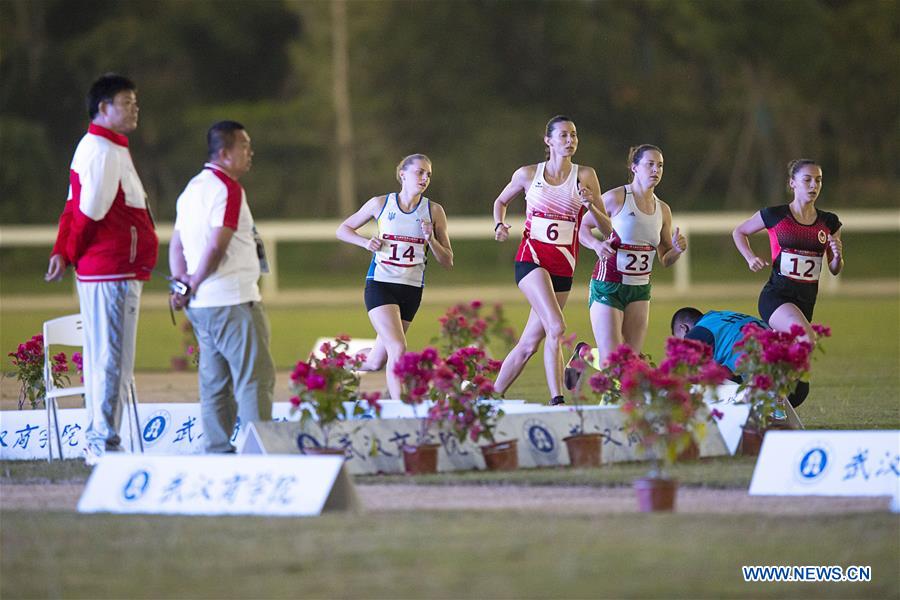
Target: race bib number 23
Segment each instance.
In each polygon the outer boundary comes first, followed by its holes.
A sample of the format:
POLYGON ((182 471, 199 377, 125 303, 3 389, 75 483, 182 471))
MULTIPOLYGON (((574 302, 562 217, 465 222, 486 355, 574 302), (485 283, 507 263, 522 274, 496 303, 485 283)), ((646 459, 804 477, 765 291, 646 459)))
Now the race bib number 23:
POLYGON ((618 248, 616 257, 617 269, 622 274, 635 276, 644 275, 648 275, 651 273, 656 250, 651 246, 628 245, 624 244, 618 248))

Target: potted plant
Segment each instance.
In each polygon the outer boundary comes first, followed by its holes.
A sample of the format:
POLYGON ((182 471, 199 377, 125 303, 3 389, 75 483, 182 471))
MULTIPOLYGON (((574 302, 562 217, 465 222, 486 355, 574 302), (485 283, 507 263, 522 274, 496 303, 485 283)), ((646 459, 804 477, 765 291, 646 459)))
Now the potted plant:
POLYGON ((449 356, 456 349, 471 346, 487 351, 494 340, 500 341, 507 351, 515 344, 517 337, 515 331, 509 324, 504 315, 502 304, 495 304, 491 313, 482 317, 481 310, 484 305, 480 300, 474 300, 468 303, 459 303, 450 307, 438 320, 440 326, 439 335, 432 339, 432 343, 440 344, 440 350, 449 356))
MULTIPOLYGON (((8 354, 15 369, 16 378, 20 383, 18 402, 18 409, 22 410, 27 400, 32 409, 37 409, 45 402, 46 396, 44 373, 45 350, 42 335, 38 334, 18 346, 17 350, 8 354)), ((54 386, 61 387, 69 383, 69 367, 67 357, 63 351, 51 356, 51 374, 54 386)), ((77 373, 82 373, 82 355, 78 352, 74 352, 71 357, 77 373)))
POLYGON ((431 348, 422 353, 434 360, 424 363, 427 368, 420 368, 422 355, 410 352, 397 364, 395 373, 405 381, 405 387, 409 388, 404 392, 414 404, 422 397, 432 401, 423 428, 436 424, 462 442, 468 439, 475 443, 483 439, 490 443, 480 446, 488 469, 515 469, 518 465, 516 440, 497 442, 494 434, 498 420, 502 417, 503 411, 492 400, 496 398, 491 377, 499 368, 499 361, 489 360, 481 348, 468 346, 459 348, 444 360, 431 348))
MULTIPOLYGON (((795 324, 789 332, 784 332, 766 329, 751 323, 742 328, 743 338, 734 346, 742 351, 736 366, 736 373, 743 378, 739 390, 745 391, 741 401, 750 404, 750 411, 742 436, 742 453, 746 455, 758 455, 766 430, 775 425, 773 417, 777 410, 781 410, 798 381, 808 376, 813 345, 805 339, 805 329, 795 324)), ((830 336, 830 329, 824 325, 812 324, 814 331, 821 338, 830 336)))
MULTIPOLYGON (((706 390, 723 382, 730 373, 714 361, 709 346, 693 340, 682 340, 672 337, 667 340, 665 360, 657 367, 621 348, 617 350, 626 362, 619 363, 620 375, 621 408, 629 432, 637 434, 639 453, 651 455, 653 466, 647 477, 634 481, 640 511, 659 510, 673 510, 677 483, 668 476, 667 470, 693 442, 698 443, 705 435, 707 418, 720 418, 722 414, 714 410, 707 416, 703 399, 706 390)), ((609 390, 613 384, 609 382, 604 388, 609 390)), ((602 385, 598 383, 598 389, 605 391, 602 385)))
MULTIPOLYGON (((621 366, 634 357, 632 350, 627 346, 623 345, 608 358, 601 369, 590 378, 587 390, 583 387, 584 378, 580 377, 572 399, 573 405, 571 409, 578 417, 578 424, 564 440, 572 467, 593 467, 600 466, 602 462, 602 435, 598 432, 587 432, 585 428, 585 406, 589 404, 606 405, 617 405, 621 398, 618 381, 621 374, 621 366)), ((570 366, 583 373, 587 368, 591 349, 587 344, 582 344, 577 357, 572 361, 570 366)))
POLYGON ((312 421, 316 422, 322 433, 322 444, 320 448, 299 447, 302 454, 344 454, 344 449, 330 447, 330 433, 336 423, 359 417, 372 411, 380 415, 379 393, 368 394, 359 391, 360 380, 357 371, 364 361, 364 355, 352 356, 346 353, 350 337, 339 336, 332 342, 325 342, 320 346, 321 357, 312 356, 308 361, 298 361, 291 375, 290 389, 295 395, 291 400, 291 413, 300 412, 302 425, 312 421))
POLYGON ((415 444, 403 444, 400 448, 403 457, 405 473, 410 474, 436 473, 437 469, 437 459, 440 446, 431 432, 431 426, 440 421, 440 412, 435 410, 434 400, 437 396, 437 392, 433 385, 437 370, 445 368, 436 349, 430 347, 420 352, 407 352, 396 362, 394 370, 402 383, 401 401, 411 406, 420 425, 415 444), (423 417, 418 413, 427 404, 426 412, 423 417))

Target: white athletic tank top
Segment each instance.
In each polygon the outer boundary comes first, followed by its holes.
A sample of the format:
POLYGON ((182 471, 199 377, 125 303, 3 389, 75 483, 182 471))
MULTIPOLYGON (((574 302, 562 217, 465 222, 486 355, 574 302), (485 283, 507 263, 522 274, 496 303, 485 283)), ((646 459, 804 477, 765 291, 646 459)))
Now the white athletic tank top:
POLYGON ((399 206, 397 193, 390 193, 387 197, 383 208, 376 221, 382 244, 381 248, 374 253, 367 276, 367 280, 408 285, 416 287, 423 287, 428 248, 427 241, 423 236, 420 223, 424 221, 431 222, 430 199, 422 197, 412 212, 404 212, 399 206))
POLYGON ((660 242, 660 235, 663 219, 658 197, 653 194, 654 212, 649 215, 639 210, 634 201, 634 197, 630 185, 626 185, 623 205, 619 212, 611 218, 614 231, 612 236, 613 244, 617 250, 616 256, 603 260, 598 260, 593 277, 602 281, 622 283, 629 285, 643 285, 649 283, 657 248, 660 242))

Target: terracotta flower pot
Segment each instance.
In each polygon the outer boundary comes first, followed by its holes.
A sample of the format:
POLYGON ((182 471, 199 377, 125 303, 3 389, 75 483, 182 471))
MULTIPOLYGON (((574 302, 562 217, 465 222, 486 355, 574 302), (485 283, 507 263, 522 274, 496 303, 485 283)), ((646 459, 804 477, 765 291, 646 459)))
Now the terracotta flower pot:
POLYGON ((601 434, 597 433, 589 433, 570 436, 564 438, 572 467, 601 467, 602 447, 601 442, 602 438, 601 434))
POLYGON ((510 440, 481 446, 482 453, 484 458, 487 470, 516 470, 518 467, 518 461, 517 440, 510 440))
POLYGON ((171 370, 176 371, 184 371, 188 369, 188 361, 186 357, 176 356, 171 358, 170 362, 170 366, 171 370))
POLYGON ((742 429, 741 452, 742 456, 758 456, 760 452, 761 447, 765 434, 765 430, 761 430, 745 427, 742 429))
POLYGON ((402 446, 404 469, 406 474, 411 475, 433 473, 437 473, 437 468, 438 452, 440 448, 440 444, 423 444, 425 445, 414 446, 406 445, 402 446))
POLYGON ((634 480, 633 484, 638 500, 638 510, 641 512, 670 511, 674 510, 677 483, 675 480, 656 478, 642 478, 634 480))
POLYGON ((700 450, 695 440, 692 439, 689 445, 682 452, 678 454, 677 458, 677 462, 684 462, 689 461, 696 460, 700 458, 700 450))

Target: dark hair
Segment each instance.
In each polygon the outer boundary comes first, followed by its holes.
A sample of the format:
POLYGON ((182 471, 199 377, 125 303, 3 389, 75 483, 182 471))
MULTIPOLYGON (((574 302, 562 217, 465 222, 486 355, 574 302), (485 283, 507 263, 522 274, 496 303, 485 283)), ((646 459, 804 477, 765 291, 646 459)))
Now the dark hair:
POLYGON ((817 166, 821 168, 818 162, 812 159, 804 158, 791 160, 787 165, 788 171, 787 189, 790 191, 790 182, 796 174, 802 167, 810 165, 817 166))
POLYGON ((242 124, 235 121, 228 120, 224 120, 215 123, 210 127, 207 133, 208 157, 213 160, 221 150, 228 149, 234 144, 235 138, 235 132, 246 129, 242 124))
POLYGON ((629 172, 629 183, 633 180, 634 175, 631 169, 632 165, 636 165, 640 163, 644 153, 648 151, 655 151, 662 155, 662 150, 657 146, 649 144, 642 144, 630 147, 628 153, 628 162, 627 164, 629 172))
POLYGON ((133 91, 137 89, 133 81, 123 76, 113 73, 106 73, 98 78, 90 87, 86 100, 87 108, 90 120, 94 119, 98 113, 100 103, 105 101, 112 102, 115 97, 119 92, 126 91, 133 91))
POLYGON ((689 324, 692 328, 703 315, 703 313, 694 307, 682 307, 673 314, 670 326, 670 331, 674 334, 676 326, 682 324, 689 324))
POLYGON ((396 178, 398 182, 402 183, 400 176, 401 171, 403 171, 412 161, 417 160, 422 160, 426 161, 430 164, 433 164, 430 158, 426 155, 419 153, 415 153, 407 156, 401 160, 398 164, 396 168, 396 178))
MULTIPOLYGON (((565 115, 560 115, 553 116, 547 123, 545 130, 545 137, 551 137, 556 125, 557 124, 563 122, 570 122, 574 125, 575 124, 573 119, 565 115)), ((549 147, 545 146, 545 159, 549 159, 550 155, 549 147)))

